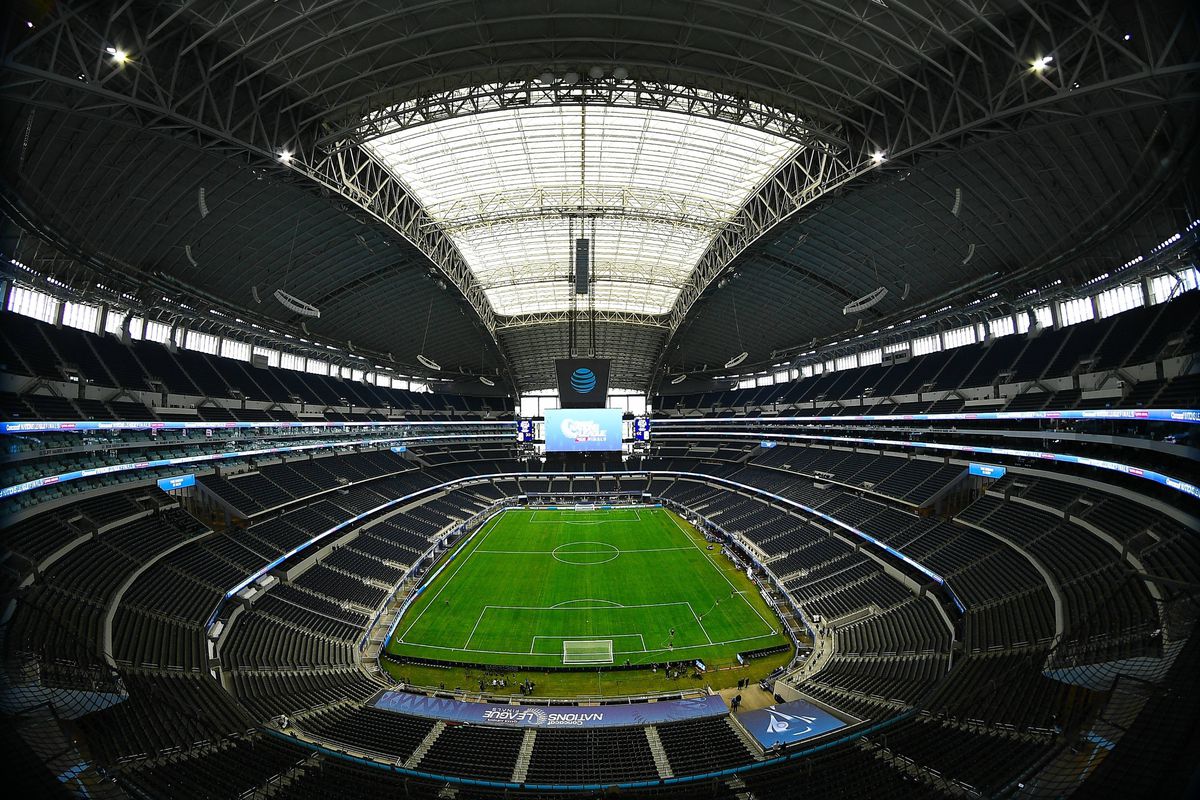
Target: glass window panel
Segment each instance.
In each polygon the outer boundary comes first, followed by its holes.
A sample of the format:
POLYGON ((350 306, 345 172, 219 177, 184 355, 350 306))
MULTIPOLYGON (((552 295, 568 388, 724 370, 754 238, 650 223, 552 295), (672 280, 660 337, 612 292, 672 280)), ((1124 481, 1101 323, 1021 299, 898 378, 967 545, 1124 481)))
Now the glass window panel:
POLYGON ((505 110, 448 119, 398 132, 373 141, 369 146, 409 188, 456 245, 501 316, 565 310, 569 304, 572 240, 583 234, 592 240, 595 307, 600 310, 666 314, 711 240, 765 178, 796 152, 798 145, 786 139, 719 120, 639 108, 560 106, 505 110), (592 212, 587 224, 572 223, 564 213, 584 206, 592 212))

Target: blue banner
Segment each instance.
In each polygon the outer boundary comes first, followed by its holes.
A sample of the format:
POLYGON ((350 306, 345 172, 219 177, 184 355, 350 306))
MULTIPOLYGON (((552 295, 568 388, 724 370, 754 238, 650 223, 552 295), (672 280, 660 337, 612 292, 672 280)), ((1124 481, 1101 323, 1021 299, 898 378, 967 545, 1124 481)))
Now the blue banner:
POLYGON ((767 750, 779 744, 784 746, 809 739, 845 727, 847 723, 809 702, 799 700, 740 713, 736 717, 739 723, 767 750))
POLYGON ((170 491, 194 486, 196 482, 196 477, 194 473, 190 473, 183 475, 175 476, 159 479, 157 482, 158 488, 164 491, 170 491))
POLYGON ((693 699, 599 706, 545 706, 478 703, 431 697, 398 691, 384 691, 373 701, 372 706, 388 711, 455 722, 503 727, 566 728, 589 728, 629 726, 655 724, 728 714, 728 708, 718 695, 710 695, 693 699))
POLYGON ((1002 466, 970 463, 968 471, 970 475, 996 479, 1003 477, 1006 473, 1006 467, 1002 466))
POLYGON ((545 411, 546 452, 603 451, 620 451, 622 443, 622 411, 618 409, 555 409, 545 411))

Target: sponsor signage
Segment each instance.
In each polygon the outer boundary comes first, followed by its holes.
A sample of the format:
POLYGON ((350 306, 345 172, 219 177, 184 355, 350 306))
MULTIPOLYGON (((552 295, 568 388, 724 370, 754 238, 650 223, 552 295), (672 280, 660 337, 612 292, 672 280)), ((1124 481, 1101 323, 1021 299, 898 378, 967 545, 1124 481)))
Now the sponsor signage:
POLYGON ((846 726, 846 722, 807 701, 799 700, 737 714, 737 720, 766 750, 779 745, 785 746, 831 732, 846 726))
POLYGON ((517 441, 520 443, 529 443, 534 441, 535 433, 534 420, 527 418, 517 419, 517 441))
POLYGON ((559 728, 592 728, 656 724, 728 714, 728 710, 723 700, 716 694, 693 699, 601 706, 544 706, 478 703, 431 697, 398 691, 384 691, 371 703, 375 708, 411 715, 462 723, 506 727, 559 728))
POLYGON ((194 486, 196 482, 196 477, 194 473, 191 473, 182 475, 162 478, 157 481, 158 488, 164 491, 170 491, 194 486))
POLYGON ((555 364, 561 408, 601 408, 606 404, 610 361, 606 359, 589 359, 572 358, 556 360, 555 364))
POLYGON ((971 463, 969 465, 969 474, 975 476, 996 479, 1003 477, 1006 473, 1006 467, 1002 466, 971 463))
POLYGON ((620 451, 622 442, 622 411, 618 409, 553 409, 545 412, 545 440, 547 452, 600 451, 620 451))
POLYGON ((777 447, 777 442, 773 440, 762 440, 760 443, 761 448, 768 449, 777 447))
POLYGON ((633 437, 635 441, 649 441, 650 437, 650 417, 640 416, 633 419, 633 437))

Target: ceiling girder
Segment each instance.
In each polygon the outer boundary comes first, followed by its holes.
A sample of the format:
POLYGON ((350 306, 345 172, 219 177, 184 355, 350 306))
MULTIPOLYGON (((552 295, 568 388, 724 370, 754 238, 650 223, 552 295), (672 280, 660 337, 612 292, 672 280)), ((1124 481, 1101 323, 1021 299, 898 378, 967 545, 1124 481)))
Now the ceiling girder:
POLYGON ((746 99, 697 88, 636 79, 618 80, 612 77, 592 78, 582 75, 578 80, 569 84, 557 79, 548 85, 535 78, 503 84, 488 84, 426 95, 369 113, 360 123, 336 127, 317 143, 334 149, 360 144, 414 127, 457 117, 504 110, 571 105, 638 108, 714 119, 769 133, 807 146, 818 147, 844 147, 845 143, 830 126, 817 124, 794 112, 772 107, 746 99))
POLYGON ((126 3, 114 10, 102 1, 79 8, 55 7, 51 17, 6 51, 0 72, 0 95, 15 101, 111 119, 209 148, 214 147, 276 171, 275 178, 286 178, 291 171, 348 200, 380 221, 423 253, 468 300, 498 347, 493 309, 451 241, 432 224, 419 205, 390 172, 359 147, 327 152, 316 146, 320 125, 301 123, 304 108, 284 109, 290 98, 278 94, 263 100, 272 83, 269 75, 245 81, 248 64, 226 58, 216 43, 197 44, 187 27, 169 24, 173 8, 153 3, 151 9, 126 3), (122 46, 131 56, 121 65, 105 50, 122 46))
MULTIPOLYGON (((615 323, 645 327, 666 328, 666 316, 623 311, 597 310, 592 312, 597 323, 615 323)), ((538 325, 565 323, 572 319, 570 311, 545 311, 513 316, 499 317, 499 330, 538 325)))

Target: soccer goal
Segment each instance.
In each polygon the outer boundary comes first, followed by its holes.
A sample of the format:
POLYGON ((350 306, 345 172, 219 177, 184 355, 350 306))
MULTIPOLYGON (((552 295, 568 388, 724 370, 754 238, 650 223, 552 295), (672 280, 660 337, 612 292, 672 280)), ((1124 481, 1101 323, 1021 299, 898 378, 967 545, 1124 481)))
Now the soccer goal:
POLYGON ((576 511, 595 511, 597 507, 595 503, 577 503, 572 507, 576 511))
POLYGON ((613 664, 613 643, 611 639, 605 640, 563 640, 563 665, 604 664, 613 664))

